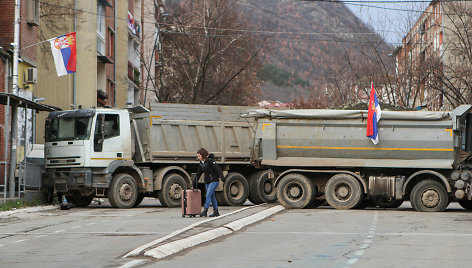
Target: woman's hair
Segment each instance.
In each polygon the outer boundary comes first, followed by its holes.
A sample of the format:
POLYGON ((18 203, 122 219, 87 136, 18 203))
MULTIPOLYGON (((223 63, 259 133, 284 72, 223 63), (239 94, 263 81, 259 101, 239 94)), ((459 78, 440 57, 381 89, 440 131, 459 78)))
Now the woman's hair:
POLYGON ((208 158, 209 154, 209 153, 205 148, 201 148, 196 152, 199 154, 206 160, 208 158))

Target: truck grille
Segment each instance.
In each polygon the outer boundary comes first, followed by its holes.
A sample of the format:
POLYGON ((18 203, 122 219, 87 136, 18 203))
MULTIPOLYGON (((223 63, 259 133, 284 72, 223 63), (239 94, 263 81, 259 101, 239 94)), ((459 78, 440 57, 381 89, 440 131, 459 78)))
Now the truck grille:
POLYGON ((74 166, 81 165, 80 160, 80 156, 72 156, 70 157, 61 157, 51 158, 47 158, 47 166, 49 167, 68 166, 74 166))

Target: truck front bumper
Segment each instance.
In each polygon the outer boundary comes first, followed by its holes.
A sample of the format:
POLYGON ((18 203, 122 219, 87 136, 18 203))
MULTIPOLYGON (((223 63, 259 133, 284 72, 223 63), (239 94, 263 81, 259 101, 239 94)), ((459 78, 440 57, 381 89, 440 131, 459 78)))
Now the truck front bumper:
POLYGON ((45 172, 48 178, 52 179, 54 186, 58 192, 66 192, 72 189, 80 189, 92 187, 92 171, 88 170, 83 171, 55 171, 45 172))

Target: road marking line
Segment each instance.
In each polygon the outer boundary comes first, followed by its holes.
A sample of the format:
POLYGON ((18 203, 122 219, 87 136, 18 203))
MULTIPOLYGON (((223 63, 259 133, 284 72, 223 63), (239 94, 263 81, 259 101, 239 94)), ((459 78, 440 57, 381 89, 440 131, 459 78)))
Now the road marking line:
POLYGON ((24 242, 24 241, 28 241, 30 239, 21 239, 23 240, 19 240, 15 241, 15 243, 24 242))
POLYGON ((72 226, 74 227, 70 227, 73 229, 80 228, 82 226, 72 226))
POLYGON ((118 268, 130 268, 140 264, 143 262, 147 261, 145 260, 133 260, 129 262, 124 264, 118 268))
POLYGON ((64 230, 56 230, 58 231, 54 231, 54 233, 58 233, 66 231, 64 230))
POLYGON ((96 224, 97 223, 90 223, 86 224, 86 226, 88 226, 96 224))
POLYGON ((349 259, 347 262, 348 265, 351 265, 357 262, 358 260, 358 258, 351 258, 353 259, 349 259))
POLYGON ((359 250, 355 252, 354 255, 360 256, 364 254, 365 251, 363 250, 359 250))
POLYGON ((40 235, 36 236, 36 238, 39 238, 47 236, 48 235, 40 235))
POLYGON ((143 251, 148 248, 163 242, 164 241, 182 233, 195 227, 202 224, 218 219, 235 214, 244 210, 261 206, 267 203, 263 203, 258 205, 246 207, 237 210, 220 216, 218 217, 211 218, 198 222, 192 224, 188 226, 173 232, 170 234, 150 242, 131 251, 122 257, 122 258, 126 258, 130 256, 137 256, 143 251))

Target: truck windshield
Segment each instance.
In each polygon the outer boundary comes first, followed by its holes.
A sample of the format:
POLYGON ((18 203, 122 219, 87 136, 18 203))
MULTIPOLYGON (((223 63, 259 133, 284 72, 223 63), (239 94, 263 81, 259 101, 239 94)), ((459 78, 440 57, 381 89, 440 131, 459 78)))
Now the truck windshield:
POLYGON ((91 123, 91 117, 70 117, 68 118, 55 118, 51 120, 46 128, 46 141, 49 142, 55 141, 76 140, 84 140, 88 139, 90 135, 91 123))

